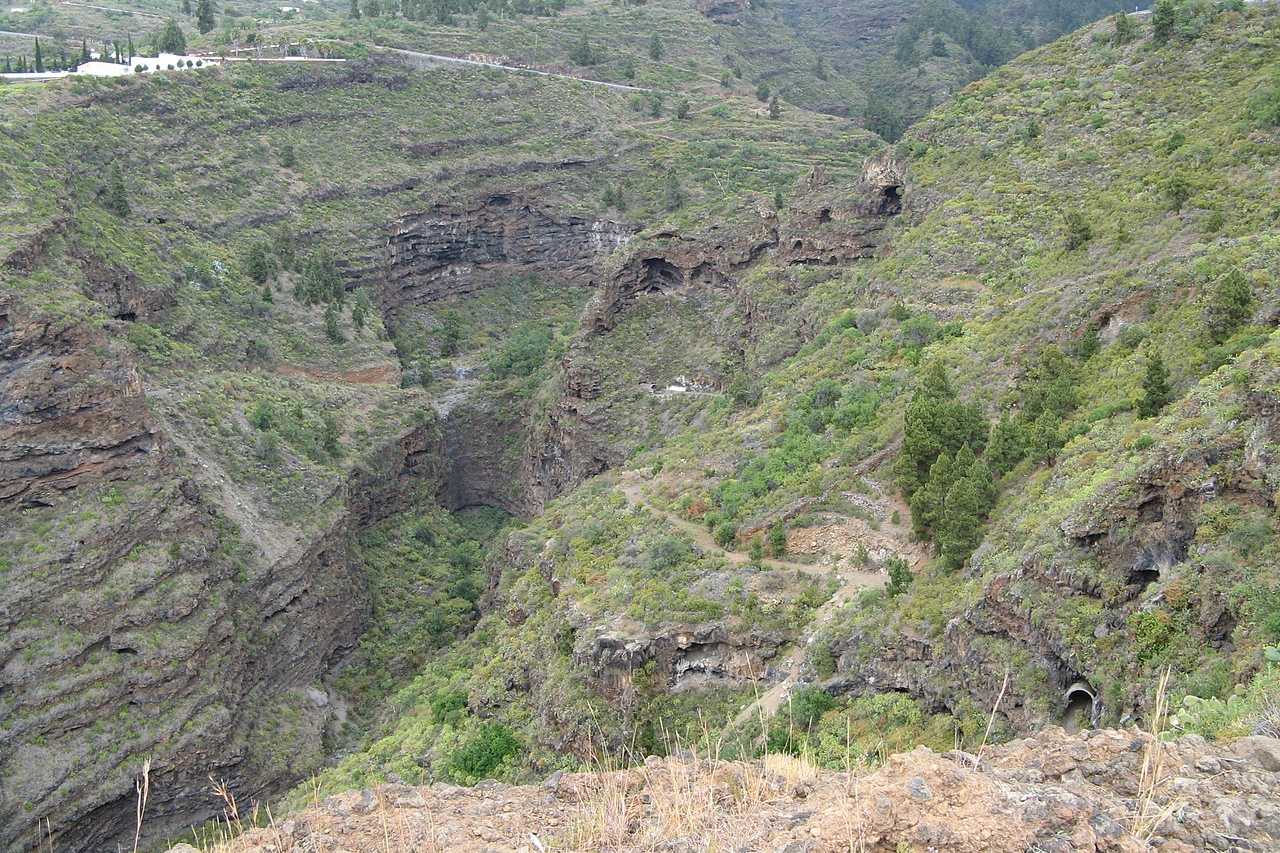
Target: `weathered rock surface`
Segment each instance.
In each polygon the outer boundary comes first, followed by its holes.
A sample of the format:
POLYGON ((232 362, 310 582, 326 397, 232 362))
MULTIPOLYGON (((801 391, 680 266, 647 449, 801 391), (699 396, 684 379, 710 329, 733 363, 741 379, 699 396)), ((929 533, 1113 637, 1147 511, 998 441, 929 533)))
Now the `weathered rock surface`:
POLYGON ((597 260, 625 244, 633 231, 623 223, 554 214, 518 194, 488 194, 466 205, 440 203, 425 211, 407 214, 393 222, 387 246, 386 279, 382 294, 384 314, 393 328, 404 316, 443 297, 473 293, 505 275, 532 270, 557 279, 593 286, 597 260))
POLYGON ((743 15, 751 9, 751 0, 695 0, 695 6, 700 13, 717 22, 727 24, 738 24, 743 15))
POLYGON ((336 477, 310 524, 296 528, 263 520, 253 507, 233 508, 206 467, 177 449, 163 422, 150 412, 140 375, 89 320, 33 322, 11 310, 0 310, 0 403, 6 416, 0 428, 0 549, 4 574, 0 598, 0 849, 26 849, 45 827, 59 851, 109 850, 134 832, 134 776, 151 759, 150 831, 175 834, 217 812, 208 790, 209 773, 226 780, 241 796, 257 796, 277 790, 319 760, 319 735, 332 711, 305 693, 355 644, 369 612, 367 589, 349 550, 354 533, 406 504, 419 488, 436 489, 441 477, 439 432, 432 421, 403 434, 345 477, 336 477), (64 510, 39 541, 15 538, 30 526, 15 523, 23 512, 64 510), (268 761, 262 744, 275 744, 288 758, 268 761))
POLYGON ((402 848, 465 851, 728 849, 824 853, 830 851, 944 850, 959 853, 1023 853, 1028 850, 1133 853, 1138 851, 1275 850, 1280 843, 1280 808, 1273 797, 1280 775, 1252 758, 1238 759, 1229 748, 1192 737, 1162 744, 1136 731, 1100 730, 1072 736, 1055 727, 1028 739, 984 750, 980 757, 956 751, 941 756, 924 748, 890 757, 876 772, 850 774, 816 770, 782 756, 751 764, 649 758, 641 768, 613 773, 560 774, 539 786, 482 785, 475 788, 387 786, 334 796, 268 829, 252 830, 217 852, 379 850, 390 837, 402 848), (1156 757, 1163 769, 1144 785, 1143 762, 1156 757))
POLYGON ((674 691, 711 686, 738 686, 758 682, 768 675, 769 663, 788 639, 780 634, 760 631, 735 632, 719 622, 697 625, 671 626, 658 633, 649 632, 632 635, 619 628, 594 634, 579 630, 582 639, 575 653, 575 661, 591 672, 605 695, 629 689, 633 673, 653 662, 660 682, 668 689, 674 691))
POLYGON ((75 488, 78 484, 126 477, 158 449, 160 440, 145 407, 140 379, 135 368, 110 347, 103 331, 79 320, 36 320, 9 303, 0 302, 0 501, 28 505, 48 504, 58 492, 75 488))

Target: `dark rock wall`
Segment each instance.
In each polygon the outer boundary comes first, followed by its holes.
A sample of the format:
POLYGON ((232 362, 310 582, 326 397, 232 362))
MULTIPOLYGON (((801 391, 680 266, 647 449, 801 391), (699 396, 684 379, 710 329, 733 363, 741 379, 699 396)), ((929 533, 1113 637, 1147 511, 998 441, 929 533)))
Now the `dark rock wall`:
MULTIPOLYGON (((147 407, 144 384, 128 359, 112 351, 95 321, 74 321, 55 326, 0 309, 2 360, 0 443, 0 528, 31 506, 67 506, 71 514, 41 542, 23 541, 5 559, 0 604, 0 850, 28 850, 46 824, 59 851, 101 851, 132 843, 135 777, 148 757, 152 762, 148 834, 177 833, 219 812, 207 776, 225 779, 242 802, 296 782, 294 766, 249 761, 265 740, 281 739, 280 704, 317 681, 356 643, 368 614, 368 591, 349 550, 353 536, 370 523, 408 505, 422 490, 434 495, 442 481, 441 436, 433 420, 407 432, 334 488, 315 527, 272 560, 222 512, 221 493, 190 480, 147 407)), ((327 710, 322 698, 291 705, 292 741, 276 747, 313 749, 327 710)))

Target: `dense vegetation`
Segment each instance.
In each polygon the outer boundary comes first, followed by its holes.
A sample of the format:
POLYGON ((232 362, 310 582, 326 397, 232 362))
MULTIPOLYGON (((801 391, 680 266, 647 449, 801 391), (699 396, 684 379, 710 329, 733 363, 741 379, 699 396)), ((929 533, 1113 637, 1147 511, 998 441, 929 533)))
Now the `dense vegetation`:
MULTIPOLYGON (((480 52, 679 92, 623 92, 490 70, 410 70, 378 60, 315 70, 255 65, 28 90, 0 87, 1 254, 40 246, 36 262, 6 266, 0 296, 51 327, 91 326, 144 379, 153 415, 177 446, 172 479, 216 479, 223 520, 210 547, 236 590, 260 580, 250 540, 279 556, 329 525, 360 482, 395 480, 380 451, 411 435, 439 454, 450 406, 477 408, 458 430, 495 432, 491 461, 506 476, 580 447, 532 444, 538 430, 602 434, 591 474, 630 457, 518 521, 494 510, 444 511, 441 472, 401 510, 348 532, 371 610, 361 640, 326 684, 356 709, 335 742, 344 751, 297 800, 375 780, 527 779, 598 756, 661 754, 700 739, 736 756, 783 750, 845 768, 918 743, 949 749, 1065 718, 1069 685, 1088 684, 1103 724, 1140 718, 1167 673, 1179 729, 1217 737, 1272 730, 1280 640, 1280 559, 1275 452, 1280 195, 1280 11, 1267 7, 1162 0, 1151 20, 1116 16, 994 67, 1114 4, 927 3, 898 9, 879 63, 844 58, 780 22, 823 19, 797 2, 751 9, 733 30, 668 0, 643 4, 346 4, 316 17, 230 26, 226 43, 307 34, 356 59, 373 43, 480 52), (863 214, 829 201, 852 193, 861 159, 883 145, 850 121, 805 108, 860 115, 894 144, 888 153, 906 174, 901 214, 883 217, 887 247, 859 261, 805 265, 750 244, 729 280, 629 295, 606 330, 592 289, 526 271, 421 304, 397 304, 376 272, 397 214, 522 188, 560 216, 635 224, 638 236, 600 265, 605 277, 635 258, 822 226, 863 214), (804 678, 774 720, 729 725, 754 696, 740 669, 673 671, 669 650, 707 626, 751 663, 804 678), (101 269, 157 302, 141 312, 109 309, 101 269), (787 74, 762 59, 761 32, 777 37, 787 74), (862 88, 878 75, 901 88, 879 105, 862 88), (849 591, 860 572, 881 572, 887 584, 849 591), (662 388, 694 374, 693 393, 662 388)), ((150 485, 123 480, 15 514, 0 543, 46 571, 92 529, 121 523, 150 485)), ((265 710, 252 747, 300 776, 324 762, 293 692, 265 710)), ((68 631, 25 646, 24 666, 54 660, 75 642, 68 631)), ((160 540, 121 558, 130 571, 185 554, 160 540)), ((102 724, 103 741, 127 734, 131 719, 102 724)), ((27 566, 4 557, 0 576, 27 566)))

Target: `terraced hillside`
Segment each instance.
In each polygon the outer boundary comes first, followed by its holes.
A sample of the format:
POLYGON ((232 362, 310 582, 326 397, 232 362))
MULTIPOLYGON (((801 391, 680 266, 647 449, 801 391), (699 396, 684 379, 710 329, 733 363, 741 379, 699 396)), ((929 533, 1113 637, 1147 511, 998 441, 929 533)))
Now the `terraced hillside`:
MULTIPOLYGON (((5 89, 4 221, 5 449, 3 473, 7 638, 4 825, 10 845, 45 818, 79 849, 92 849, 125 828, 136 763, 150 755, 157 777, 154 827, 181 827, 213 809, 201 782, 213 770, 251 791, 298 776, 320 758, 318 733, 342 711, 313 686, 349 652, 386 601, 370 594, 355 544, 362 530, 408 507, 496 505, 524 515, 598 463, 573 456, 573 425, 547 426, 546 409, 567 392, 546 381, 556 358, 574 338, 602 259, 655 219, 720 216, 743 203, 772 210, 772 197, 821 160, 851 174, 875 140, 839 120, 794 111, 776 121, 727 104, 702 104, 685 119, 636 111, 625 93, 588 91, 579 83, 447 70, 419 72, 374 63, 332 68, 240 67, 156 80, 78 81, 66 87, 5 89), (532 454, 546 445, 562 464, 535 489, 532 454), (268 741, 292 757, 279 765, 254 753, 268 741)), ((458 556, 460 631, 483 588, 468 586, 475 554, 458 556)), ((697 316, 669 318, 679 348, 664 351, 662 370, 691 338, 678 330, 697 316)), ((733 300, 718 290, 707 297, 727 311, 725 336, 734 337, 733 300)), ((697 406, 672 410, 668 430, 692 418, 697 406)), ((609 445, 606 417, 595 440, 615 456, 629 451, 609 445)))
MULTIPOLYGON (((583 6, 518 24, 528 32, 633 14, 670 22, 670 63, 637 64, 636 83, 683 93, 628 91, 492 68, 410 68, 356 42, 355 27, 418 39, 422 22, 320 15, 295 33, 340 40, 353 61, 333 66, 235 65, 184 74, 0 88, 0 613, 0 839, 8 848, 102 849, 134 836, 135 779, 150 759, 146 837, 158 844, 221 812, 210 774, 244 803, 272 798, 309 776, 278 808, 377 783, 517 781, 699 745, 735 758, 787 751, 844 770, 920 745, 969 748, 1047 726, 1150 725, 1163 679, 1179 733, 1274 735, 1280 592, 1275 560, 1277 292, 1280 10, 1175 3, 1169 18, 1108 19, 1032 51, 940 104, 891 148, 853 121, 782 102, 772 114, 745 84, 701 86, 717 33, 748 39, 758 10, 711 4, 687 27, 674 0, 633 8, 583 6)), ((815 72, 815 97, 858 78, 815 72)))
POLYGON ((1024 57, 928 118, 890 155, 871 160, 859 188, 817 206, 806 234, 857 222, 855 210, 893 210, 873 251, 822 270, 796 264, 785 239, 741 277, 752 300, 785 300, 801 349, 778 362, 769 334, 748 340, 746 369, 694 427, 557 502, 494 558, 496 594, 475 636, 429 667, 395 702, 403 709, 384 737, 324 778, 337 789, 385 778, 467 780, 468 769, 450 766, 451 744, 509 743, 480 775, 560 767, 567 748, 586 755, 608 743, 648 753, 709 732, 725 749, 796 749, 836 766, 921 742, 942 748, 1060 721, 1076 727, 1144 719, 1165 671, 1183 731, 1236 735, 1274 725, 1275 604, 1273 471, 1275 126, 1265 106, 1275 97, 1276 12, 1258 9, 1206 19, 1202 33, 1160 46, 1147 31, 1116 45, 1113 22, 1087 29, 1024 57), (820 604, 827 591, 852 585, 856 595, 833 612, 820 604), (881 570, 888 587, 856 593, 858 576, 881 570), (702 525, 725 555, 686 527, 702 525), (797 670, 787 644, 807 651, 797 670))

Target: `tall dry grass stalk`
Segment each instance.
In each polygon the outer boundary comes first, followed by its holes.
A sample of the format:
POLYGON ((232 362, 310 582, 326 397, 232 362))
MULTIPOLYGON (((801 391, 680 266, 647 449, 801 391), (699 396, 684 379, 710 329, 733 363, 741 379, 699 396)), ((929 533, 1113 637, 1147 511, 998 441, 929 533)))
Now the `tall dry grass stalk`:
POLYGON ((244 827, 234 794, 225 781, 209 776, 212 791, 223 803, 223 820, 225 824, 225 833, 227 841, 244 833, 244 827))
POLYGON ((1166 766, 1166 750, 1162 738, 1166 726, 1169 708, 1168 687, 1171 670, 1166 669, 1158 685, 1153 711, 1149 725, 1149 739, 1144 751, 1135 810, 1130 827, 1131 835, 1144 844, 1149 842, 1160 826, 1177 811, 1179 804, 1176 799, 1171 799, 1162 806, 1158 803, 1169 776, 1166 766))
POLYGON ((133 853, 137 853, 140 841, 141 832, 144 821, 146 808, 149 797, 149 777, 151 766, 151 759, 149 758, 144 761, 140 775, 135 781, 136 800, 135 811, 135 837, 133 845, 133 853))
POLYGON ((1006 668, 1003 679, 1001 689, 992 708, 984 734, 975 757, 975 768, 980 767, 983 753, 988 742, 994 725, 994 721, 1007 689, 1010 675, 1008 668, 1006 668))

